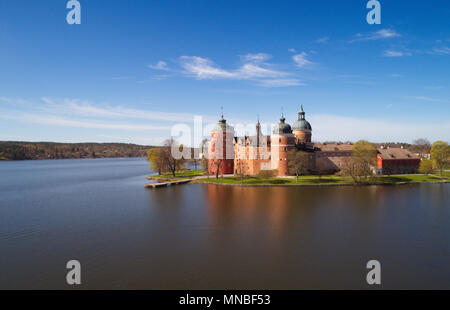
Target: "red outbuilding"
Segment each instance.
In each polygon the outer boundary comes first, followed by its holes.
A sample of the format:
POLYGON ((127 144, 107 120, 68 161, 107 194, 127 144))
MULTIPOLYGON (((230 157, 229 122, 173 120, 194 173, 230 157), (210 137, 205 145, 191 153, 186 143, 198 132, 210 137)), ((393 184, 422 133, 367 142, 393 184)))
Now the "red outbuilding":
POLYGON ((377 151, 377 174, 410 174, 417 173, 420 164, 420 160, 419 156, 415 155, 409 151, 403 148, 379 148, 377 151))

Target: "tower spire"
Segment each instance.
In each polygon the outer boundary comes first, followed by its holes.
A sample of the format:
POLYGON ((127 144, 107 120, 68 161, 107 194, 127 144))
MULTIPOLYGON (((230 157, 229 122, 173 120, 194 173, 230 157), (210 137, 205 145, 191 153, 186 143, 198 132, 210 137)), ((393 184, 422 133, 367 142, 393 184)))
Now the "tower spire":
POLYGON ((298 119, 305 119, 305 113, 303 109, 303 107, 301 104, 300 110, 298 114, 299 115, 298 119))

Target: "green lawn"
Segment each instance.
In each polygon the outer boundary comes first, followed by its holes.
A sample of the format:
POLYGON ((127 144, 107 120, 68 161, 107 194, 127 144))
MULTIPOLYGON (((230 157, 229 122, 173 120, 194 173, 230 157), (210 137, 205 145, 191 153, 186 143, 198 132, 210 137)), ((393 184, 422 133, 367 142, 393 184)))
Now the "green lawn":
MULTIPOLYGON (((443 171, 442 173, 442 177, 449 179, 450 179, 450 170, 448 171, 443 171)), ((435 174, 438 175, 439 175, 439 173, 439 172, 435 174)))
POLYGON ((433 182, 442 181, 443 179, 437 176, 431 175, 425 175, 412 174, 408 175, 396 175, 388 176, 372 177, 370 180, 371 183, 389 184, 405 182, 433 182))
POLYGON ((206 181, 204 182, 223 183, 231 184, 254 185, 295 185, 318 184, 329 184, 350 183, 352 182, 350 178, 346 178, 333 176, 324 176, 320 178, 316 176, 305 176, 299 177, 298 184, 295 178, 270 178, 248 177, 241 178, 239 177, 225 177, 217 179, 213 176, 208 179, 203 179, 198 182, 206 181))
POLYGON ((181 170, 176 172, 175 177, 170 173, 171 174, 164 174, 160 176, 155 175, 157 176, 154 177, 167 178, 192 178, 192 177, 204 175, 206 172, 206 170, 204 169, 196 170, 184 169, 186 170, 181 170))
MULTIPOLYGON (((295 178, 270 178, 248 177, 241 178, 239 177, 223 177, 216 180, 214 176, 210 176, 210 178, 197 181, 200 182, 207 182, 246 185, 306 185, 329 184, 354 184, 354 183, 351 177, 334 176, 323 176, 320 178, 317 176, 300 176, 298 183, 295 178)), ((444 179, 431 175, 393 175, 391 176, 376 176, 369 178, 368 183, 371 184, 391 184, 407 182, 432 182, 441 181, 444 179)))

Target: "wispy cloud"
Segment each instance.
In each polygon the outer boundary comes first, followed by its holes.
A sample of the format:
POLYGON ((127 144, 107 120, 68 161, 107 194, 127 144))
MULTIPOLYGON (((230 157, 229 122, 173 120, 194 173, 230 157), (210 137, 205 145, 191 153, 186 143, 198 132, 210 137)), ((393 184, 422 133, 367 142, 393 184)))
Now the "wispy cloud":
POLYGON ((418 100, 420 101, 435 102, 443 102, 443 100, 434 98, 432 98, 425 96, 409 96, 406 98, 418 100))
POLYGON ((267 80, 262 80, 258 82, 260 86, 267 87, 279 87, 294 86, 298 86, 307 85, 303 83, 296 79, 265 79, 267 80))
POLYGON ((252 80, 258 82, 255 84, 261 86, 274 85, 278 83, 278 87, 295 86, 301 84, 299 80, 292 78, 288 79, 284 78, 293 74, 290 73, 274 69, 274 65, 267 62, 271 57, 271 55, 263 53, 256 54, 249 54, 240 56, 242 63, 238 68, 231 70, 227 70, 222 68, 217 65, 210 59, 197 56, 180 56, 180 63, 184 71, 183 71, 185 75, 201 80, 206 79, 220 79, 243 80, 252 80))
MULTIPOLYGON (((186 120, 193 119, 194 114, 188 113, 182 113, 164 112, 130 108, 119 106, 100 106, 84 100, 76 99, 66 99, 60 100, 44 97, 41 100, 47 104, 39 109, 47 114, 51 113, 64 116, 94 117, 98 118, 119 119, 126 119, 171 122, 185 122, 186 120)), ((216 118, 211 117, 206 121, 214 121, 216 118)))
POLYGON ((239 78, 239 75, 234 72, 227 71, 220 68, 215 65, 211 60, 197 56, 181 56, 180 59, 181 65, 184 69, 186 75, 193 76, 199 79, 212 79, 219 78, 232 79, 239 78))
POLYGON ((252 54, 242 55, 241 58, 243 62, 254 62, 259 63, 264 62, 268 60, 272 57, 270 54, 262 53, 258 53, 256 54, 252 54))
POLYGON ((324 43, 329 41, 329 38, 327 37, 323 37, 318 39, 317 38, 316 43, 324 43))
POLYGON ((445 88, 442 86, 425 86, 424 89, 433 90, 439 90, 445 88))
POLYGON ((169 69, 166 62, 164 61, 159 61, 154 65, 148 65, 148 67, 155 70, 159 70, 168 71, 169 69))
POLYGON ((437 48, 433 48, 430 53, 432 54, 443 55, 450 55, 450 48, 448 47, 435 47, 437 48))
POLYGON ((297 67, 301 68, 314 63, 307 59, 308 55, 307 53, 303 52, 300 53, 293 56, 293 59, 296 64, 297 67))
POLYGON ((350 41, 351 43, 361 41, 369 41, 374 40, 389 39, 397 37, 398 37, 402 36, 394 30, 392 29, 381 29, 381 30, 364 35, 359 33, 355 35, 355 38, 350 41))
POLYGON ((383 56, 386 57, 396 57, 411 56, 411 54, 410 52, 406 52, 397 50, 387 50, 383 52, 383 56))
POLYGON ((129 130, 133 131, 148 130, 170 130, 170 126, 158 126, 142 124, 126 123, 109 122, 105 122, 100 120, 92 120, 94 119, 86 120, 71 119, 63 117, 47 115, 31 114, 1 114, 0 118, 23 121, 23 122, 30 123, 45 125, 53 125, 67 127, 85 128, 98 129, 110 129, 129 130))

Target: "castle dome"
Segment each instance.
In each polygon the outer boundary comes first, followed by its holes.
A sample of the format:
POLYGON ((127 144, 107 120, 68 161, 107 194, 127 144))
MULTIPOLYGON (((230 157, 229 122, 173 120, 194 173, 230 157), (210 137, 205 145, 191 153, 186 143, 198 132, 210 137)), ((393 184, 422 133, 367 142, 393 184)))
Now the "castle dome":
POLYGON ((285 118, 282 116, 280 120, 280 123, 275 126, 273 130, 273 134, 291 134, 292 132, 291 126, 289 124, 285 123, 285 118))
POLYGON ((215 125, 212 131, 213 132, 233 132, 234 130, 234 128, 233 127, 228 125, 222 114, 222 118, 219 120, 218 124, 215 125))
POLYGON ((299 114, 298 119, 293 125, 292 129, 294 130, 292 131, 312 131, 312 128, 310 124, 305 118, 305 112, 303 111, 303 107, 301 106, 300 112, 297 114, 299 114))

